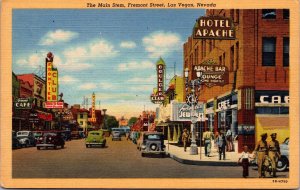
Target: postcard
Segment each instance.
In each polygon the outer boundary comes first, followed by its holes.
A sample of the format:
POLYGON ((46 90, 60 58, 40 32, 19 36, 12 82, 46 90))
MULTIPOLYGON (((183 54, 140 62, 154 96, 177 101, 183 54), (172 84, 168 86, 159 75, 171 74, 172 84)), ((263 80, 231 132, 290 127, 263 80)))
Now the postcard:
POLYGON ((40 188, 169 189, 284 189, 299 188, 299 1, 226 1, 188 0, 184 1, 150 0, 143 1, 129 0, 82 1, 34 0, 30 1, 4 0, 1 7, 1 154, 1 187, 6 188, 40 188))

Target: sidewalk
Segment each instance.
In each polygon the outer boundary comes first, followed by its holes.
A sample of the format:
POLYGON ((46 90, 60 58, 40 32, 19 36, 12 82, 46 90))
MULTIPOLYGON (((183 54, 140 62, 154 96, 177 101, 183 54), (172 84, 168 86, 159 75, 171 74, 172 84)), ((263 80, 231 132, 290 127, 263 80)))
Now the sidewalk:
POLYGON ((212 146, 211 150, 210 157, 206 157, 204 147, 201 147, 201 159, 200 156, 200 147, 198 147, 198 154, 196 155, 190 155, 190 147, 187 147, 187 151, 185 153, 183 147, 180 147, 172 144, 172 142, 169 142, 169 145, 167 140, 164 141, 166 148, 166 154, 170 156, 173 159, 179 162, 184 164, 197 165, 218 166, 238 166, 237 162, 241 154, 240 155, 237 151, 237 145, 235 142, 235 152, 226 152, 225 155, 226 155, 225 160, 219 160, 219 155, 217 151, 217 148, 214 147, 214 143, 212 141, 212 146))

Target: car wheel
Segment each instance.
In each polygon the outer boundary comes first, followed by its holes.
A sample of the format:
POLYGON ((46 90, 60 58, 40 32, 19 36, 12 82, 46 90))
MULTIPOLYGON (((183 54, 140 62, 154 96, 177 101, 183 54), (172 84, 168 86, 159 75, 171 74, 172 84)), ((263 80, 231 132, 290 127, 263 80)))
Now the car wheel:
POLYGON ((144 157, 145 157, 145 153, 141 153, 141 156, 144 157))
POLYGON ((86 145, 86 149, 87 148, 90 146, 86 145))
POLYGON ((40 150, 40 147, 37 147, 37 150, 40 150))
POLYGON ((104 148, 106 144, 106 140, 102 145, 102 148, 104 148))
POLYGON ((57 149, 57 146, 54 146, 54 149, 57 149))
POLYGON ((163 153, 161 153, 161 158, 164 158, 165 156, 165 154, 163 153))
POLYGON ((64 149, 64 145, 61 145, 61 148, 64 149))
POLYGON ((277 171, 281 171, 279 172, 286 170, 288 165, 288 161, 287 158, 283 157, 279 159, 277 165, 277 171))

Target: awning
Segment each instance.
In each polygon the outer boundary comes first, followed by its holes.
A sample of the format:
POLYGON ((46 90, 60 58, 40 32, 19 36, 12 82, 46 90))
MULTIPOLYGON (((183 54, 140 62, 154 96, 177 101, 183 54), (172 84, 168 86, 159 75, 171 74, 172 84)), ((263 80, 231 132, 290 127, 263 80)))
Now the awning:
POLYGON ((159 123, 155 125, 157 126, 155 127, 161 127, 168 126, 170 124, 168 123, 159 123))

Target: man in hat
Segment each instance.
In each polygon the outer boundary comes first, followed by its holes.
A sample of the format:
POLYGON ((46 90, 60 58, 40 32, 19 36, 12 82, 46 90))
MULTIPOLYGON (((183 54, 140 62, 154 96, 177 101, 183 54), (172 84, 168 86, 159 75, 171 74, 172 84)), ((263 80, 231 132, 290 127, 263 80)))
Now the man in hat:
POLYGON ((222 153, 223 155, 223 159, 224 161, 226 156, 225 155, 226 143, 226 139, 224 133, 223 129, 222 131, 221 129, 219 136, 217 137, 217 141, 216 141, 218 145, 219 159, 220 161, 221 159, 222 153))
POLYGON ((276 168, 278 160, 281 156, 279 143, 276 139, 277 135, 276 133, 272 133, 271 136, 272 140, 270 141, 268 146, 269 150, 269 157, 271 160, 273 175, 273 177, 276 177, 276 168))
POLYGON ((205 156, 209 157, 210 156, 211 148, 211 141, 213 137, 213 133, 208 129, 205 129, 205 132, 203 133, 202 140, 204 142, 205 148, 205 156))
POLYGON ((186 127, 183 131, 182 136, 182 141, 184 146, 184 150, 186 153, 186 149, 189 138, 189 133, 188 135, 186 127))
POLYGON ((265 177, 263 172, 262 174, 262 168, 264 161, 266 155, 268 155, 268 146, 266 141, 267 137, 267 133, 263 133, 262 135, 261 133, 261 140, 257 142, 256 146, 254 150, 256 151, 257 155, 257 160, 258 168, 259 178, 264 177, 265 177))

